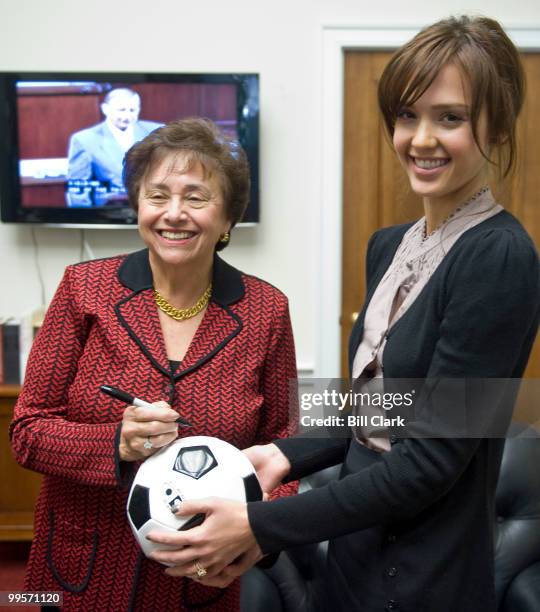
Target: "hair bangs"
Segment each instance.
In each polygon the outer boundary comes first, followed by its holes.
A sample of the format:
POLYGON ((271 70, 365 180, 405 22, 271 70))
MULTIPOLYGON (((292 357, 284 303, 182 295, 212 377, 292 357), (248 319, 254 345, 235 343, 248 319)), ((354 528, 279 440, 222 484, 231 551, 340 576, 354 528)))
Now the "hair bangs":
POLYGON ((443 41, 435 39, 418 46, 409 43, 393 57, 385 69, 381 78, 379 89, 379 101, 388 132, 392 135, 398 113, 405 107, 412 105, 421 97, 434 81, 443 66, 450 61, 456 52, 454 41, 443 41))
POLYGON ((509 174, 515 167, 517 155, 516 121, 523 104, 525 86, 523 69, 517 50, 499 23, 490 18, 461 16, 442 20, 420 31, 413 39, 397 50, 383 71, 378 88, 378 101, 387 132, 392 138, 397 117, 402 109, 415 103, 426 91, 446 64, 453 63, 459 68, 468 104, 473 136, 483 156, 497 167, 503 177, 509 174), (483 111, 486 119, 487 142, 483 149, 480 145, 479 124, 483 111))

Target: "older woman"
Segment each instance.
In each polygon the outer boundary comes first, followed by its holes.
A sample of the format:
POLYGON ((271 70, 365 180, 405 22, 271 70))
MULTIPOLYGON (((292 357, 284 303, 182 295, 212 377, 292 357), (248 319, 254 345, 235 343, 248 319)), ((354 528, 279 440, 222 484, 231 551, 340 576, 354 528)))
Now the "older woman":
POLYGON ((181 435, 212 435, 242 448, 289 434, 288 380, 296 376, 293 339, 286 298, 276 288, 225 263, 215 252, 227 246, 233 226, 240 220, 248 200, 249 172, 245 154, 236 142, 222 135, 209 120, 185 119, 157 129, 128 152, 125 163, 125 181, 131 205, 137 210, 140 234, 148 248, 139 252, 69 266, 52 302, 29 359, 26 379, 10 429, 15 458, 25 467, 45 474, 35 513, 35 534, 24 588, 35 591, 64 591, 64 610, 188 610, 194 608, 229 612, 238 608, 239 588, 237 583, 224 590, 165 574, 164 567, 143 557, 130 531, 125 514, 128 485, 139 463, 181 435), (153 409, 127 406, 99 392, 101 384, 113 385, 155 404, 153 409), (194 425, 190 430, 178 429, 179 413, 194 425))

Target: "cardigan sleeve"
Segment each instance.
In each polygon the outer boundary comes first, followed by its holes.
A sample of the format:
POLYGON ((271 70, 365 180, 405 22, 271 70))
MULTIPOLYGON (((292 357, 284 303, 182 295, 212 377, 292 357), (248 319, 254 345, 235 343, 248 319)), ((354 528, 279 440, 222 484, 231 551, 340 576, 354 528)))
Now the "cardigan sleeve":
MULTIPOLYGON (((538 255, 527 236, 506 230, 490 230, 467 242, 446 279, 446 297, 436 346, 427 377, 474 377, 497 378, 519 376, 524 368, 538 325, 540 291, 538 255)), ((320 540, 337 537, 378 524, 387 524, 414 517, 446 494, 465 470, 480 444, 481 439, 404 439, 394 445, 391 452, 383 453, 380 460, 364 470, 292 498, 282 499, 265 504, 258 502, 248 504, 248 514, 251 526, 261 548, 266 553, 320 540)))
POLYGON ((43 325, 36 337, 29 358, 23 387, 14 410, 14 417, 10 426, 10 436, 14 457, 23 467, 45 474, 68 478, 84 484, 103 485, 117 485, 120 478, 120 472, 115 440, 117 436, 118 422, 91 424, 72 422, 67 419, 67 412, 69 388, 76 375, 79 360, 84 348, 90 322, 79 306, 80 301, 75 285, 73 268, 68 267, 47 312, 43 325))

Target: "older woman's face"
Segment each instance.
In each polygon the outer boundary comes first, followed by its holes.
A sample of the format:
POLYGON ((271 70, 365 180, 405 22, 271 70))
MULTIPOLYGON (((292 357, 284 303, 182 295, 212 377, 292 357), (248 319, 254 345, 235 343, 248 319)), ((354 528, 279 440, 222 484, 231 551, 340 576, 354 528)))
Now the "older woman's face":
POLYGON ((226 217, 225 205, 219 179, 215 174, 205 178, 202 166, 197 161, 188 168, 185 155, 181 153, 170 153, 142 180, 138 203, 138 224, 141 237, 151 251, 151 257, 156 258, 160 263, 174 265, 203 265, 212 260, 215 246, 221 236, 230 229, 230 223, 226 217))

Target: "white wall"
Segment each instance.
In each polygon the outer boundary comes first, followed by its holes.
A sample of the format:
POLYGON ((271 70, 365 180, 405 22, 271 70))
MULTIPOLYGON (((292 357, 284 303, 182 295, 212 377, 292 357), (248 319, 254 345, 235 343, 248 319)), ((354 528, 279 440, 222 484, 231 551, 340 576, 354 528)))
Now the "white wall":
MULTIPOLYGON (((363 0, 227 0, 191 0, 92 0, 0 0, 0 70, 29 70, 207 72, 259 72, 261 79, 261 224, 254 228, 239 228, 234 232, 232 244, 223 254, 235 266, 270 281, 289 295, 300 368, 317 370, 317 339, 321 324, 337 326, 337 321, 326 321, 318 312, 319 289, 318 282, 320 240, 325 240, 324 228, 318 228, 321 205, 321 108, 322 26, 330 24, 348 26, 414 26, 426 24, 452 13, 482 13, 497 18, 507 27, 540 26, 540 6, 537 0, 477 0, 466 5, 434 0, 427 6, 423 0, 374 2, 363 0)), ((40 291, 30 228, 0 223, 0 317, 16 314, 40 304, 40 291)), ((35 230, 47 297, 49 301, 66 264, 79 260, 80 231, 39 228, 35 230)), ((96 256, 101 257, 142 247, 134 230, 86 230, 86 236, 96 256)))

